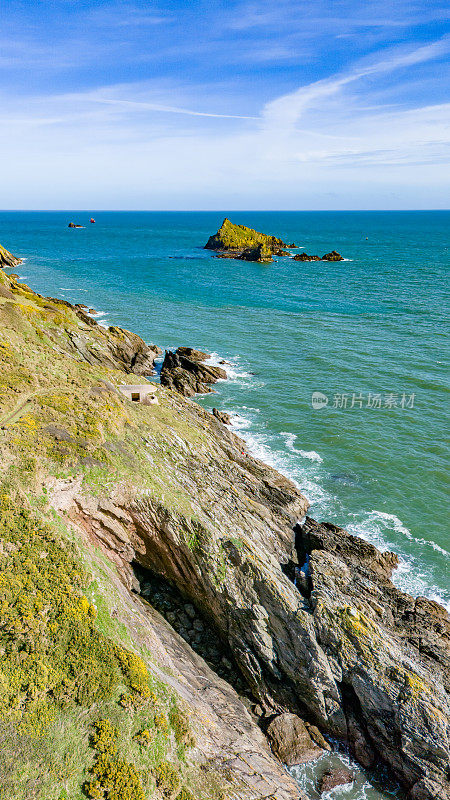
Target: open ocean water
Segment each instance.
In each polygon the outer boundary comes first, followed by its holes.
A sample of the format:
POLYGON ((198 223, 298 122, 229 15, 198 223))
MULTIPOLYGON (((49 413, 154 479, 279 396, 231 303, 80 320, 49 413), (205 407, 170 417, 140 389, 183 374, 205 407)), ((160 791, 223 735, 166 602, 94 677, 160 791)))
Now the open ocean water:
MULTIPOLYGON (((449 378, 448 328, 450 253, 450 211, 401 212, 0 212, 0 243, 26 260, 17 271, 37 292, 96 307, 98 323, 124 326, 166 349, 188 344, 230 361, 228 381, 216 384, 217 393, 197 399, 205 407, 231 411, 235 428, 255 454, 295 480, 311 502, 310 515, 335 522, 383 549, 393 549, 401 559, 393 581, 404 591, 433 598, 450 608, 447 463, 449 378), (202 247, 225 217, 298 244, 302 250, 321 256, 335 248, 346 258, 342 263, 300 263, 284 257, 269 265, 217 259, 202 247), (312 408, 312 393, 320 391, 321 408, 312 408), (83 229, 67 229, 70 220, 86 225, 83 229), (88 224, 91 213, 97 224, 88 224)), ((349 800, 373 799, 391 796, 368 785, 363 775, 356 786, 338 789, 331 795, 349 800)), ((314 798, 314 779, 304 767, 297 777, 314 798)))

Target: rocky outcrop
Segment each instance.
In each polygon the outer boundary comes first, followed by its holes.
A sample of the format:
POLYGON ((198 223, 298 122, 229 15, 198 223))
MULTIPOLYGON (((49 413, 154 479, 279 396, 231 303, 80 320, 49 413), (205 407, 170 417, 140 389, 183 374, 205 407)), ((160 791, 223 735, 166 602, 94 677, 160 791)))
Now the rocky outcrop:
POLYGON ((303 252, 294 256, 293 255, 293 260, 302 262, 319 261, 321 260, 319 256, 315 255, 310 255, 305 252, 303 252))
POLYGON ((273 751, 287 767, 305 763, 314 760, 320 756, 323 752, 312 739, 304 722, 297 715, 289 713, 283 713, 270 722, 267 728, 266 732, 273 751))
POLYGON ((273 255, 290 255, 285 249, 289 246, 280 239, 274 236, 261 233, 242 225, 235 225, 226 217, 218 232, 209 238, 205 248, 216 251, 221 258, 232 258, 263 263, 271 262, 273 255))
POLYGON ((321 260, 324 261, 342 261, 345 259, 335 250, 331 251, 331 252, 324 255, 321 260))
POLYGON ((296 254, 293 258, 294 261, 308 262, 317 261, 342 261, 345 259, 336 251, 334 250, 320 257, 317 255, 310 255, 303 251, 301 254, 296 254))
POLYGON ((22 259, 16 257, 0 245, 0 268, 17 266, 18 264, 22 263, 22 259))
POLYGON ((231 418, 229 414, 221 411, 216 408, 213 408, 212 412, 214 416, 217 419, 225 425, 230 425, 231 423, 231 418))
POLYGON ((192 361, 198 362, 202 362, 207 361, 211 356, 207 353, 190 347, 185 346, 181 346, 177 348, 177 354, 186 358, 192 361))
POLYGON ((228 373, 220 367, 207 365, 202 362, 210 356, 198 351, 190 351, 190 357, 183 355, 189 348, 181 348, 174 352, 166 351, 165 357, 161 371, 160 379, 163 386, 175 390, 186 397, 190 397, 197 393, 208 393, 212 391, 210 384, 214 384, 220 379, 226 379, 228 373))
MULTIPOLYGON (((310 582, 309 600, 320 644, 334 673, 346 719, 348 739, 358 759, 367 767, 377 758, 385 760, 414 797, 424 780, 434 780, 446 797, 450 789, 447 779, 448 740, 450 630, 449 617, 441 606, 424 598, 413 598, 397 590, 389 579, 398 561, 393 553, 381 553, 372 545, 330 524, 321 524, 307 518, 303 526, 297 527, 297 546, 300 560, 309 558, 310 582)), ((437 795, 421 790, 429 800, 437 795)))

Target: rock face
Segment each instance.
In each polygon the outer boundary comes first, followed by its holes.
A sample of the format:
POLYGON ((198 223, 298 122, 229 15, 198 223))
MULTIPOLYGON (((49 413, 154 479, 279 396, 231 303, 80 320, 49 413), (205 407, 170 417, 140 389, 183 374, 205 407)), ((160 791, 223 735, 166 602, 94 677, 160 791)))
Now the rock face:
MULTIPOLYGON (((347 739, 357 759, 367 767, 377 759, 385 760, 412 796, 433 800, 437 795, 426 787, 436 784, 443 797, 447 797, 448 722, 449 702, 448 696, 449 620, 445 611, 432 601, 408 597, 393 586, 389 577, 398 560, 392 553, 380 553, 376 548, 336 527, 309 519, 296 529, 297 557, 291 552, 287 527, 283 535, 276 518, 294 488, 289 483, 266 500, 256 492, 257 502, 266 505, 264 531, 258 532, 255 516, 245 521, 234 515, 228 502, 225 525, 229 526, 232 516, 233 539, 221 540, 220 590, 217 585, 217 549, 220 538, 220 490, 217 495, 209 476, 208 493, 215 492, 216 533, 197 527, 182 534, 182 526, 188 522, 174 519, 146 503, 130 511, 146 551, 136 557, 148 567, 171 578, 188 598, 213 620, 228 642, 247 684, 267 715, 286 710, 306 715, 324 731, 347 739), (309 561, 309 589, 304 597, 281 571, 292 563, 309 561), (199 544, 192 549, 182 543, 194 535, 199 544)), ((245 457, 243 476, 259 469, 255 461, 245 457)))
POLYGON ((258 232, 245 226, 234 224, 226 217, 218 232, 209 238, 205 249, 216 250, 221 258, 233 258, 264 263, 271 262, 273 255, 290 255, 285 250, 288 245, 277 237, 258 232))
POLYGON ((312 739, 303 721, 297 715, 289 713, 283 713, 275 718, 269 725, 266 732, 273 751, 278 756, 282 762, 288 766, 292 766, 305 763, 313 760, 319 757, 323 752, 312 739))
POLYGON ((0 268, 7 267, 13 267, 23 262, 21 259, 16 257, 0 245, 0 268))
POLYGON ((187 348, 180 348, 176 352, 166 351, 160 377, 161 384, 167 388, 174 389, 187 398, 197 393, 208 393, 212 391, 210 385, 221 379, 226 379, 228 373, 220 367, 207 365, 203 363, 209 356, 199 351, 194 351, 187 348), (183 354, 188 351, 190 352, 190 358, 183 354))

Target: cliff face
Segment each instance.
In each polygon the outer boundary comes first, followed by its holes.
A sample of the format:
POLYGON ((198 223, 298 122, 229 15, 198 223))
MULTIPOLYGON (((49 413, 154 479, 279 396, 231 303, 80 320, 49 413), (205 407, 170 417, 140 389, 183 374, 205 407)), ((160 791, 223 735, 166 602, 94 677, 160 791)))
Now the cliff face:
POLYGON ((21 259, 16 257, 8 251, 0 244, 0 268, 7 267, 13 267, 21 263, 21 259))
MULTIPOLYGON (((166 781, 172 767, 179 797, 212 798, 298 798, 299 791, 269 751, 260 729, 242 701, 139 594, 138 574, 156 575, 176 588, 184 603, 190 603, 230 654, 263 729, 280 711, 293 711, 324 732, 347 739, 362 764, 385 759, 415 800, 448 798, 448 616, 437 604, 398 592, 389 579, 397 560, 338 528, 305 518, 308 502, 291 482, 247 454, 244 443, 204 410, 172 389, 158 387, 158 405, 131 403, 117 391, 118 384, 134 382, 126 371, 135 360, 116 355, 119 343, 133 335, 93 325, 78 308, 34 295, 30 290, 1 275, 0 320, 4 334, 0 347, 1 486, 19 512, 24 503, 59 536, 58 562, 70 576, 62 554, 73 551, 86 574, 68 580, 79 633, 70 646, 72 669, 52 677, 48 659, 28 693, 7 678, 8 692, 0 697, 0 714, 22 748, 21 716, 54 714, 42 731, 40 749, 59 725, 59 741, 70 743, 75 726, 79 758, 68 778, 34 796, 57 799, 62 788, 70 788, 72 798, 81 797, 82 780, 94 780, 89 735, 100 716, 115 723, 125 763, 135 766, 146 798, 155 797, 163 770, 166 781), (72 685, 87 658, 82 645, 99 631, 108 659, 110 680, 98 696, 101 670, 86 697, 72 685), (172 708, 182 710, 186 724, 178 722, 172 708), (144 730, 149 730, 150 747, 141 745, 144 730), (140 657, 136 664, 126 652, 140 657)), ((31 625, 28 608, 19 604, 15 625, 22 626, 30 654, 40 651, 53 634, 50 625, 66 625, 55 613, 43 628, 31 625)), ((34 566, 24 577, 24 592, 35 592, 33 574, 40 575, 51 550, 43 540, 29 556, 34 566)), ((1 549, 19 563, 24 541, 11 541, 1 549)), ((6 504, 3 525, 10 524, 15 509, 6 504)), ((55 757, 62 772, 69 746, 55 757)), ((91 652, 93 677, 101 655, 91 652)), ((35 751, 27 757, 39 774, 35 751)), ((11 759, 11 781, 18 779, 11 759)))

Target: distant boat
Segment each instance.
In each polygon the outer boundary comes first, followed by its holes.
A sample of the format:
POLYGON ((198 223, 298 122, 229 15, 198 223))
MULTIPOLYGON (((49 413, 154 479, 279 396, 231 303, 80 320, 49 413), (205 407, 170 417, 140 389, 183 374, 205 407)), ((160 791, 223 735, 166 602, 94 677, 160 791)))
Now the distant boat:
POLYGON ((90 223, 95 223, 95 219, 94 218, 90 218, 90 223))

